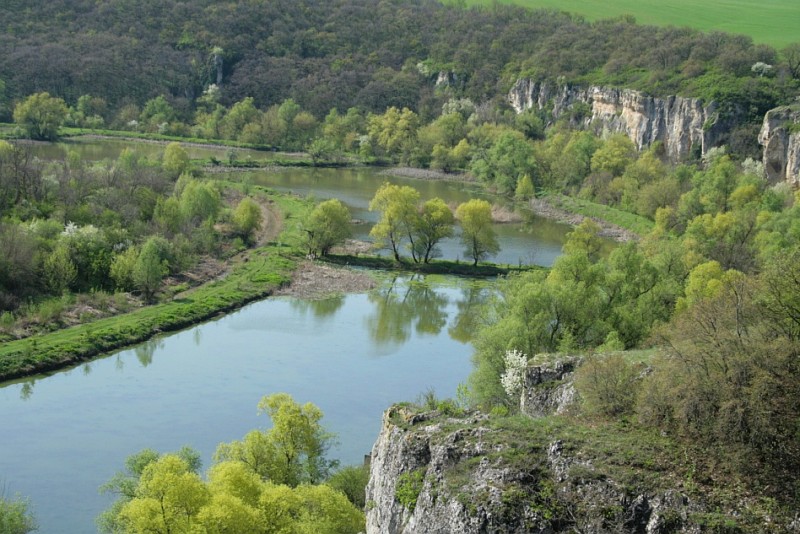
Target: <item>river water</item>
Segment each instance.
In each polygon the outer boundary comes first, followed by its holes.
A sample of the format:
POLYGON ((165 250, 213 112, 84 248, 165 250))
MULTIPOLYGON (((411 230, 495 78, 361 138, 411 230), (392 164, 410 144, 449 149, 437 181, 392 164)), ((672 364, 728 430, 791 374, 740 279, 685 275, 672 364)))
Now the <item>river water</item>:
POLYGON ((474 328, 471 313, 490 291, 489 285, 450 277, 433 280, 383 279, 378 290, 317 301, 304 301, 286 297, 270 298, 215 320, 50 376, 0 385, 0 474, 8 492, 29 496, 43 533, 93 533, 95 517, 111 503, 111 497, 98 494, 98 487, 123 467, 125 457, 147 447, 168 453, 188 444, 200 452, 207 467, 218 443, 242 438, 249 430, 270 425, 265 416, 256 416, 256 405, 261 397, 275 392, 289 392, 299 403, 312 402, 324 411, 323 425, 338 435, 339 445, 328 454, 346 464, 361 463, 379 433, 382 412, 395 401, 414 400, 431 387, 441 397, 453 397, 470 370, 469 334, 474 328))

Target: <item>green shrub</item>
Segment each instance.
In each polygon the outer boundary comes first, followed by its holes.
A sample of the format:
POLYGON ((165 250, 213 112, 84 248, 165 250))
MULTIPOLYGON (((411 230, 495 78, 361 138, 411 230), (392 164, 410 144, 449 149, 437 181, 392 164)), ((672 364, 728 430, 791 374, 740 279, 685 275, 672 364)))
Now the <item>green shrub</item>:
POLYGON ((612 353, 607 355, 597 355, 587 358, 581 366, 576 370, 575 386, 583 401, 586 410, 590 413, 606 416, 616 416, 631 413, 635 405, 637 389, 641 370, 629 362, 620 353, 612 353))
POLYGON ((343 493, 353 505, 363 511, 366 506, 366 494, 365 490, 369 480, 369 468, 366 464, 359 466, 350 466, 344 467, 335 472, 327 481, 328 485, 343 493))
POLYGON ((414 471, 404 473, 399 476, 395 493, 396 500, 411 512, 414 511, 419 495, 422 491, 424 480, 424 469, 418 469, 414 471))

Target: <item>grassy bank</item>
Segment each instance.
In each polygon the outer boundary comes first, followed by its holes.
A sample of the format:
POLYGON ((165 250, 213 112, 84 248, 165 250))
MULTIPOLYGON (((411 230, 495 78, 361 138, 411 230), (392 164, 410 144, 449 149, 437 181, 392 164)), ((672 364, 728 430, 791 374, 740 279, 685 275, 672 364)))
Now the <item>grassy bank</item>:
POLYGON ((289 282, 291 273, 296 265, 300 235, 298 227, 299 217, 307 208, 305 202, 292 198, 269 194, 284 216, 284 229, 278 240, 263 247, 247 251, 235 264, 227 277, 201 286, 170 301, 143 308, 127 314, 103 319, 50 333, 5 343, 0 348, 0 381, 60 369, 89 359, 97 355, 144 341, 159 333, 178 330, 238 308, 252 301, 266 297, 279 287, 289 282))
POLYGON ((654 222, 644 217, 605 205, 581 199, 553 193, 545 198, 548 203, 557 208, 587 217, 599 219, 615 225, 641 236, 648 234, 654 228, 654 222))

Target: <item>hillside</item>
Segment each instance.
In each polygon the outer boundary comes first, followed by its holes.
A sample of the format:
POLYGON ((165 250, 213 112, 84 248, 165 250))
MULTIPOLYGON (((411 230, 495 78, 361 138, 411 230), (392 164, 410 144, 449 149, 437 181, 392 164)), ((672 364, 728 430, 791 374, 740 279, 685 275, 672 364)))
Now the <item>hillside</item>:
POLYGON ((306 2, 275 1, 267 2, 159 1, 8 1, 0 14, 0 77, 6 88, 0 95, 0 115, 8 120, 12 103, 34 92, 47 91, 73 105, 82 94, 103 98, 105 124, 123 124, 127 116, 122 110, 162 94, 171 99, 179 113, 190 114, 202 93, 212 82, 221 88, 221 103, 228 106, 249 96, 260 109, 291 98, 319 118, 335 107, 342 111, 355 105, 372 112, 406 106, 429 118, 437 114, 444 97, 433 89, 440 70, 452 75, 450 92, 478 101, 502 100, 509 87, 521 76, 641 89, 656 94, 685 94, 709 98, 722 89, 764 112, 794 95, 792 64, 770 47, 754 44, 749 38, 718 33, 706 35, 697 30, 640 26, 625 18, 591 22, 562 13, 498 5, 490 9, 463 9, 425 0, 306 2), (774 77, 754 77, 751 66, 759 61, 774 66, 774 77))

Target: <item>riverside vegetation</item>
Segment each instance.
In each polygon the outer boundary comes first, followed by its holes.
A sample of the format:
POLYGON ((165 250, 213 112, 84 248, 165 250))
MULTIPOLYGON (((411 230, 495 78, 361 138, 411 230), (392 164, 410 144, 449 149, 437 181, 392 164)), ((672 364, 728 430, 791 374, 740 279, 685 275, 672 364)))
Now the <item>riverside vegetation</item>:
MULTIPOLYGON (((477 336, 474 373, 465 394, 473 405, 500 413, 514 410, 517 402, 500 380, 509 370, 506 352, 518 350, 537 362, 548 352, 588 354, 576 381, 584 409, 565 428, 592 426, 610 439, 617 429, 656 427, 695 469, 690 477, 725 510, 716 530, 740 531, 764 524, 767 516, 787 518, 800 502, 794 475, 800 469, 797 318, 800 199, 786 184, 767 184, 755 142, 756 123, 770 107, 791 103, 798 93, 800 49, 792 44, 778 51, 740 36, 642 27, 627 18, 589 23, 563 13, 527 11, 505 6, 466 10, 427 2, 375 4, 365 1, 304 10, 303 2, 144 5, 139 9, 86 2, 82 17, 64 2, 13 3, 0 16, 8 32, 0 46, 0 113, 18 124, 5 135, 51 139, 63 124, 220 139, 285 150, 307 150, 313 163, 389 162, 471 174, 489 189, 527 204, 534 197, 578 196, 581 209, 601 207, 642 237, 602 257, 597 247, 597 228, 589 221, 576 228, 553 269, 509 276, 477 336), (601 137, 574 128, 589 111, 576 104, 555 123, 545 109, 513 114, 503 100, 510 85, 521 76, 556 82, 626 86, 659 95, 684 94, 718 102, 720 113, 743 118, 730 133, 728 147, 712 149, 674 165, 657 142, 640 154, 625 135, 601 137), (662 348, 642 365, 607 353, 643 347, 662 348), (731 514, 742 501, 751 515, 737 519, 731 514), (131 63, 118 70, 117 56, 131 63), (64 21, 57 29, 45 21, 64 21)), ((157 296, 157 282, 171 269, 175 275, 201 254, 228 255, 247 246, 259 221, 252 204, 236 194, 193 176, 181 148, 172 144, 157 167, 126 153, 115 165, 87 167, 74 158, 44 171, 19 142, 0 145, 1 208, 0 253, 5 327, 27 325, 38 312, 50 323, 48 306, 62 306, 64 289, 90 290, 108 308, 130 306, 130 300, 109 296, 112 290, 136 288, 146 301, 157 296)), ((296 203, 272 197, 285 210, 286 238, 255 250, 222 281, 132 315, 65 331, 58 350, 30 339, 4 342, 0 356, 7 377, 24 373, 34 357, 58 365, 64 354, 87 355, 138 339, 140 328, 174 328, 264 294, 285 280, 295 261, 282 255, 284 244, 301 247, 296 203)), ((388 218, 375 228, 399 260, 392 209, 377 206, 388 218)), ((179 475, 191 477, 191 466, 169 456, 179 475)), ((411 260, 430 258, 414 240, 411 260)), ((522 437, 539 425, 514 426, 522 437)), ((310 247, 324 255, 327 241, 310 247)), ((255 200, 268 192, 252 189, 255 200)))

